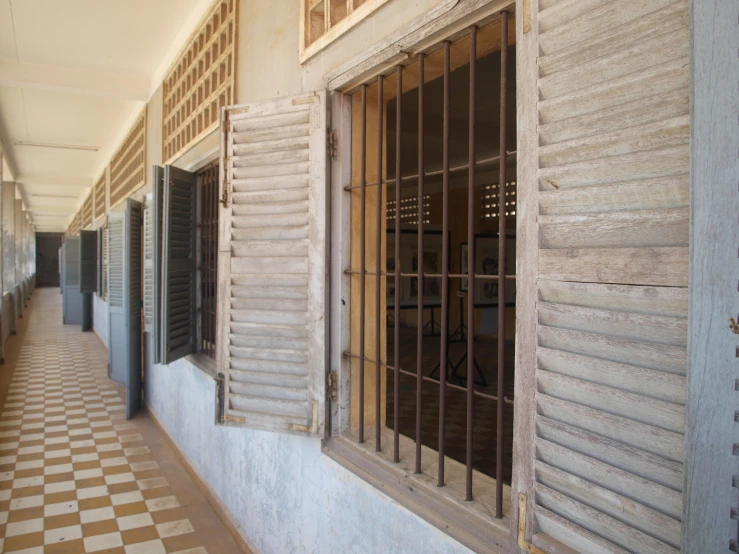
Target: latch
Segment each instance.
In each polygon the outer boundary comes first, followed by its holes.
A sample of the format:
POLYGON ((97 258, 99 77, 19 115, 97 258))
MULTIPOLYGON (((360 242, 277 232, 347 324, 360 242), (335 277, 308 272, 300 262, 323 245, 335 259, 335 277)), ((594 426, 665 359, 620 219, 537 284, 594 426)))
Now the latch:
POLYGON ((327 376, 327 392, 332 402, 338 402, 338 378, 336 372, 329 372, 327 376))
POLYGON ((730 328, 734 334, 739 334, 739 323, 736 322, 734 318, 730 318, 729 325, 730 328))
POLYGON ((338 141, 335 130, 329 130, 327 137, 327 148, 330 159, 335 160, 338 158, 338 141))

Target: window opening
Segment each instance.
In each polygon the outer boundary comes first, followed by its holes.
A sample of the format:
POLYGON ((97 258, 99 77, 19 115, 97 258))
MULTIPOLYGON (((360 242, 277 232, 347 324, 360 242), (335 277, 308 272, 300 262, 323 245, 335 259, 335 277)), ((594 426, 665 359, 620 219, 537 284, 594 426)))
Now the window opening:
POLYGON ((200 253, 198 263, 200 275, 200 329, 199 352, 215 359, 216 337, 217 271, 219 192, 219 166, 215 164, 207 167, 199 173, 201 190, 200 195, 199 217, 200 221, 200 253))
POLYGON ((501 518, 510 508, 503 505, 504 487, 510 486, 512 458, 515 306, 516 184, 515 27, 504 12, 500 19, 420 54, 411 62, 362 85, 352 96, 352 184, 346 187, 352 198, 351 277, 351 350, 345 354, 351 359, 351 430, 359 442, 374 441, 375 451, 390 451, 395 463, 405 456, 417 474, 422 472, 422 459, 432 448, 438 460, 435 471, 439 486, 447 485, 446 467, 464 468, 465 498, 471 501, 478 492, 472 481, 476 471, 494 482, 495 517, 501 518), (503 202, 498 201, 499 183, 503 183, 503 202), (416 444, 410 449, 403 446, 410 440, 416 444))

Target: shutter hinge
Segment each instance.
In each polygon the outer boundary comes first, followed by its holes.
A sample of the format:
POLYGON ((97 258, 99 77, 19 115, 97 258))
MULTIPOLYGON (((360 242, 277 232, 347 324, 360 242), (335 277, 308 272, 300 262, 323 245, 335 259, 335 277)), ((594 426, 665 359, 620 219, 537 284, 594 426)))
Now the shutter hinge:
POLYGON ((327 136, 327 148, 330 159, 335 160, 338 158, 338 141, 336 133, 334 130, 329 130, 327 136))
POLYGON ((224 208, 229 206, 229 200, 228 185, 227 181, 224 177, 224 181, 222 185, 222 195, 220 201, 223 204, 224 208))
POLYGON ((327 392, 332 402, 338 402, 338 378, 337 373, 332 371, 327 374, 327 392))
POLYGON ((527 502, 527 498, 525 494, 519 494, 518 526, 517 541, 517 545, 520 550, 528 554, 547 554, 547 553, 526 540, 527 502))
POLYGON ((223 373, 218 373, 215 378, 216 384, 216 397, 215 401, 216 409, 216 420, 218 424, 224 424, 225 404, 225 379, 223 373))

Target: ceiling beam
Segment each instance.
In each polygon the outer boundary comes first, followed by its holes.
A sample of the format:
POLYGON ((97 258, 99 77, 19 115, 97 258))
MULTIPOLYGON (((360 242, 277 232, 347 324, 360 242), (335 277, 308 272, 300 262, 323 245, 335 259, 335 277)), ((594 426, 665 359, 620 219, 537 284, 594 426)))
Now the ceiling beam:
POLYGON ((122 71, 21 63, 2 59, 0 63, 0 86, 61 91, 84 95, 113 97, 127 100, 148 101, 151 86, 151 78, 146 74, 122 71))

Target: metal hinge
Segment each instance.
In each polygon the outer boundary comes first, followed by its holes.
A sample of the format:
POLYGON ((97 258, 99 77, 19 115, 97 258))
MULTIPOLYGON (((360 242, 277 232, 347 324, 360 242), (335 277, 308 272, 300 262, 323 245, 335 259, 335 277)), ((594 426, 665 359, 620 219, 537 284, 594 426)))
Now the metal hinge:
POLYGON ((335 130, 329 130, 327 137, 327 148, 329 157, 333 160, 336 160, 338 157, 338 141, 335 130))
MULTIPOLYGON (((220 201, 224 207, 228 207, 229 203, 228 180, 224 176, 224 181, 222 184, 222 195, 220 201)), ((227 161, 230 160, 230 156, 227 156, 227 161)))
POLYGON ((338 377, 336 372, 329 372, 327 375, 327 392, 332 402, 338 402, 338 377))
POLYGON ((218 373, 215 378, 216 384, 216 397, 215 401, 216 409, 216 421, 220 424, 224 423, 225 405, 225 378, 223 373, 218 373))

